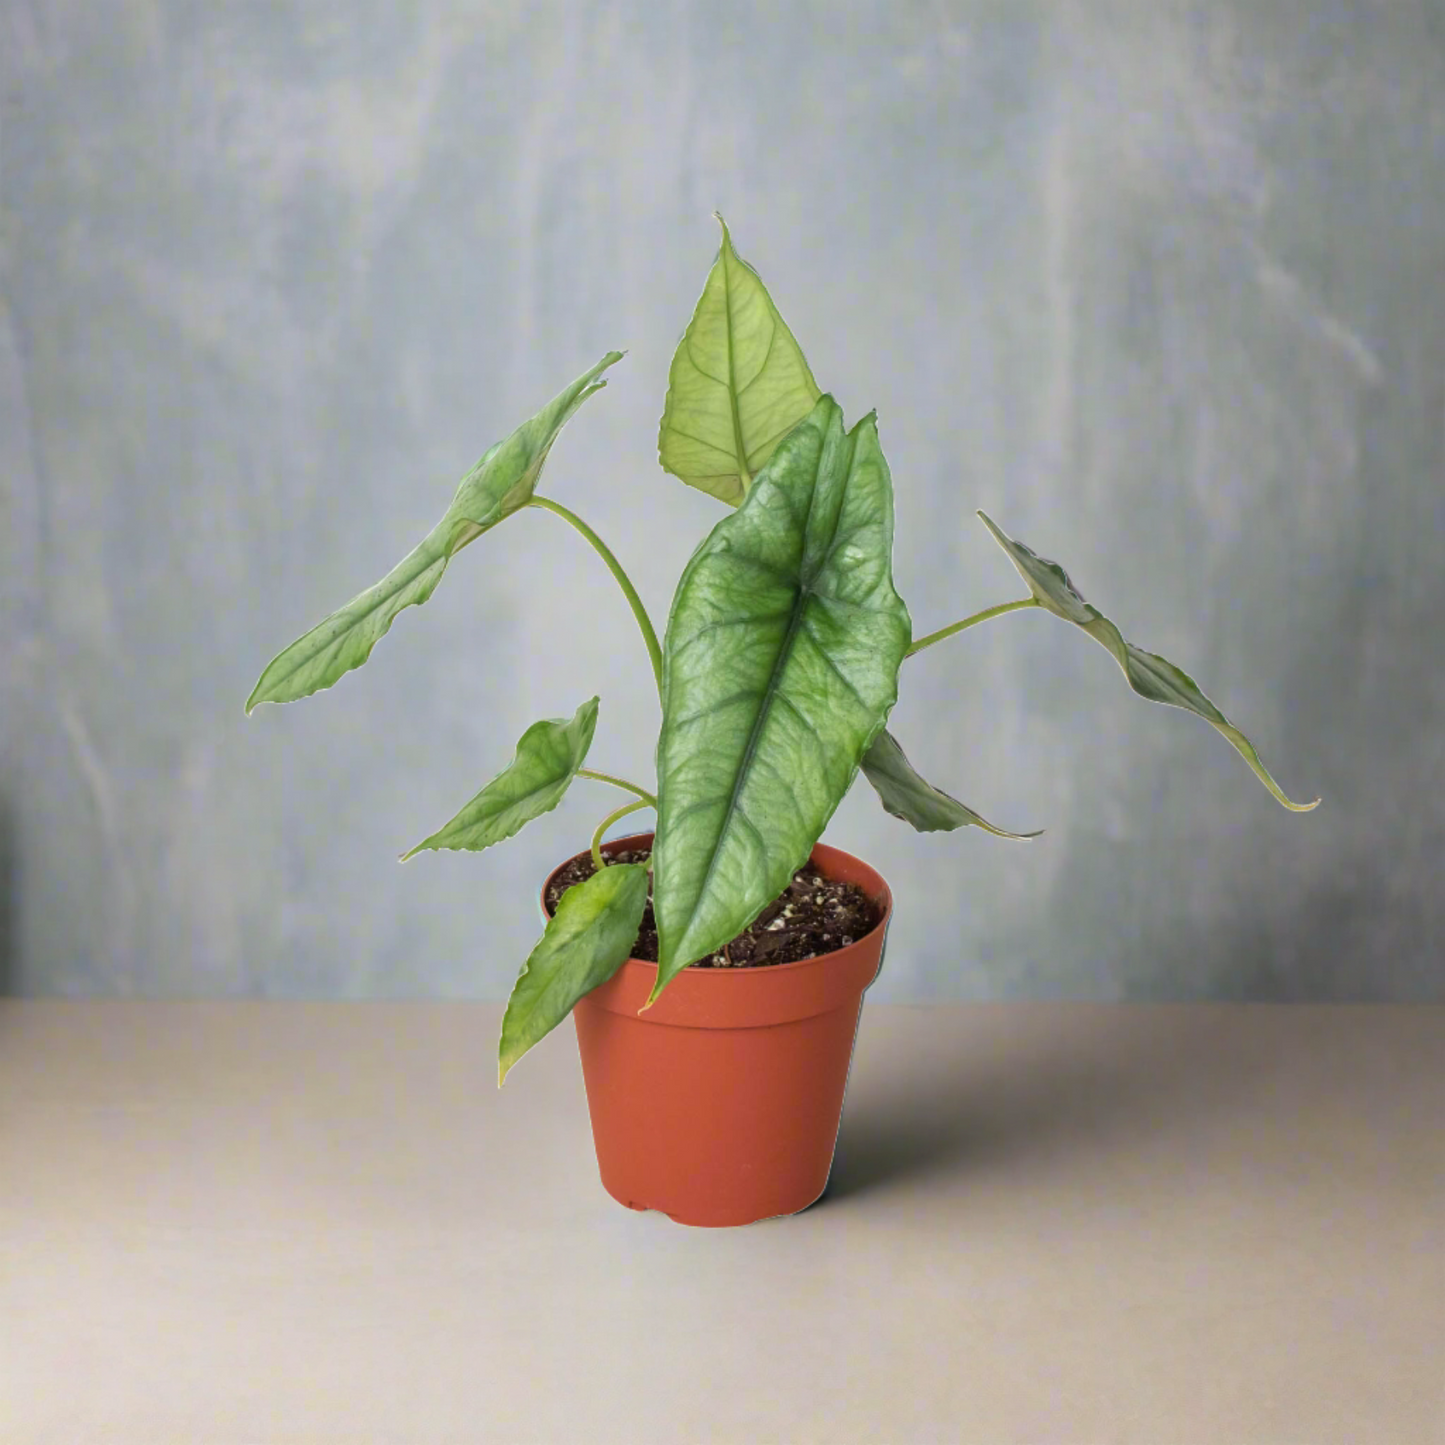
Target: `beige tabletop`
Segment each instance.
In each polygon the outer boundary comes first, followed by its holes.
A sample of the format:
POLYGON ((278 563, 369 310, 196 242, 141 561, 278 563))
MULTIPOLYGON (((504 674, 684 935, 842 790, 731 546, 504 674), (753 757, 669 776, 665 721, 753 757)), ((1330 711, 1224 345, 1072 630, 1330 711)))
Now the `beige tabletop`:
POLYGON ((921 1008, 866 1004, 829 1194, 804 1214, 728 1230, 692 1229, 614 1204, 598 1181, 573 1030, 559 1028, 496 1089, 500 1004, 0 1001, 0 1440, 7 1445, 238 1445, 441 1442, 689 1445, 693 1442, 1037 1442, 1163 1445, 1441 1445, 1445 1440, 1445 1007, 1002 1004, 921 1008))

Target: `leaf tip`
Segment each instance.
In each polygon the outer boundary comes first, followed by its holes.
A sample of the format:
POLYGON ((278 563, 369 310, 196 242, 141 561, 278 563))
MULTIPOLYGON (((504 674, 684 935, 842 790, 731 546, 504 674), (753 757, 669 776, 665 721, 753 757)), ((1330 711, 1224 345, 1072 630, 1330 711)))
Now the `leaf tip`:
POLYGON ((1016 568, 1020 565, 1017 560, 1013 558, 1009 550, 1014 545, 1011 539, 983 510, 979 509, 975 512, 994 539, 1011 557, 1016 568))
MULTIPOLYGON (((844 429, 847 436, 856 439, 871 435, 874 445, 878 445, 877 411, 876 407, 858 419, 852 428, 847 428, 842 409, 829 392, 827 398, 836 410, 838 425, 844 429)), ((825 394, 820 394, 819 402, 825 394)), ((815 407, 819 404, 815 402, 815 407)))

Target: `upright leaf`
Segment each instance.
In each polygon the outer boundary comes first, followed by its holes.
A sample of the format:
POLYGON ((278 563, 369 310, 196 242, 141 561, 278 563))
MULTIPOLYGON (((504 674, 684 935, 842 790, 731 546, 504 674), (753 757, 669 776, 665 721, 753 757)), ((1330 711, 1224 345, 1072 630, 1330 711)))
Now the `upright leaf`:
POLYGON ((567 890, 519 974, 505 1011, 499 1045, 499 1088, 516 1062, 570 1013, 577 1000, 612 977, 629 955, 637 937, 647 899, 648 885, 646 864, 613 864, 567 890))
POLYGON ((1308 811, 1317 806, 1321 799, 1302 805, 1291 802, 1261 763, 1252 744, 1225 717, 1186 673, 1165 659, 1126 642, 1115 625, 1081 597, 1061 565, 1038 555, 1025 545, 1010 538, 981 511, 977 514, 1007 554, 1041 605, 1059 617, 1078 626, 1107 649, 1119 665, 1132 689, 1147 700, 1188 710, 1204 718, 1229 741, 1282 806, 1293 811, 1308 811))
POLYGON ((859 763, 897 699, 897 674, 911 637, 910 615, 892 583, 893 489, 872 412, 845 434, 840 407, 826 394, 777 450, 737 511, 723 518, 695 551, 683 573, 671 608, 664 651, 663 723, 658 746, 659 808, 654 858, 654 905, 659 928, 660 967, 649 1005, 681 969, 731 940, 777 897, 806 858, 856 775, 859 763))
POLYGON ((664 470, 736 507, 784 435, 808 414, 821 395, 802 353, 756 272, 735 254, 722 216, 714 212, 722 228, 721 247, 690 322, 673 358, 659 436, 659 457, 664 470))
POLYGON ((910 823, 919 832, 950 831, 966 825, 974 825, 998 837, 1021 841, 1040 836, 1042 830, 1021 835, 1000 829, 948 794, 926 782, 913 768, 893 735, 885 729, 876 738, 861 762, 862 770, 879 795, 887 813, 910 823))
POLYGON ((481 850, 515 835, 525 824, 557 806, 586 757, 595 731, 600 698, 595 696, 580 706, 571 720, 549 719, 532 724, 519 739, 513 762, 492 780, 443 828, 401 856, 401 862, 426 849, 481 850))
POLYGON ((329 687, 349 671, 361 666, 402 609, 428 601, 453 554, 530 501, 547 455, 562 427, 587 397, 607 384, 594 378, 626 354, 614 350, 503 441, 493 445, 459 485, 451 505, 437 525, 392 571, 286 648, 266 667, 245 707, 247 715, 260 702, 291 702, 329 687))

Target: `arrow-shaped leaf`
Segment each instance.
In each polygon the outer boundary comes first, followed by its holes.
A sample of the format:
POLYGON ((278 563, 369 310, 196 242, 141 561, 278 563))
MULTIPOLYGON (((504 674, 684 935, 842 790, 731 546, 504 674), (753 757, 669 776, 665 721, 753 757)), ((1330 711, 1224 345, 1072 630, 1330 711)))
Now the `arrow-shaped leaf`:
POLYGON ((659 457, 663 468, 688 484, 736 507, 784 435, 810 413, 820 394, 805 358, 756 272, 735 254, 722 216, 714 213, 722 228, 721 247, 690 322, 673 358, 659 436, 659 457))
POLYGON ((914 769, 891 733, 884 729, 876 738, 861 762, 862 770, 879 795, 887 813, 909 823, 919 832, 950 831, 966 825, 977 826, 998 837, 1021 841, 1041 836, 1042 830, 1020 835, 996 827, 956 799, 925 781, 914 769))
POLYGON ((547 455, 562 427, 587 397, 607 384, 594 378, 626 354, 614 350, 503 441, 492 446, 459 485, 452 503, 439 523, 387 576, 332 614, 279 654, 265 669, 245 706, 248 715, 259 702, 291 702, 331 686, 349 671, 361 666, 402 609, 427 602, 454 553, 529 502, 547 455))
POLYGON ((897 674, 911 637, 910 617, 890 577, 893 524, 892 484, 871 412, 845 434, 840 407, 826 394, 777 450, 737 511, 723 518, 695 551, 683 573, 673 602, 664 650, 663 723, 658 745, 659 811, 654 857, 654 902, 660 937, 660 972, 647 1006, 682 968, 730 941, 778 896, 807 856, 856 776, 860 761, 897 699, 897 674))
POLYGON ((499 1046, 499 1088, 516 1062, 569 1014, 578 1000, 613 976, 629 955, 637 937, 647 899, 648 881, 646 864, 612 864, 567 890, 518 977, 505 1010, 499 1046))
POLYGON ((492 780, 444 827, 400 857, 402 862, 426 849, 481 850, 515 835, 525 824, 557 806, 586 757, 595 731, 600 698, 595 696, 580 706, 571 720, 549 719, 532 724, 519 739, 513 762, 492 780))
POLYGON ((1116 660, 1132 689, 1147 700, 1184 709, 1199 715, 1217 729, 1243 757, 1250 768, 1283 806, 1293 811, 1308 811, 1317 806, 1321 799, 1302 805, 1290 801, 1261 763, 1252 744, 1225 717, 1186 673, 1165 659, 1126 642, 1115 625, 1081 597, 1061 565, 1039 556, 1025 545, 1010 538, 981 511, 977 514, 1010 558, 1040 604, 1060 618, 1075 624, 1104 646, 1116 660))

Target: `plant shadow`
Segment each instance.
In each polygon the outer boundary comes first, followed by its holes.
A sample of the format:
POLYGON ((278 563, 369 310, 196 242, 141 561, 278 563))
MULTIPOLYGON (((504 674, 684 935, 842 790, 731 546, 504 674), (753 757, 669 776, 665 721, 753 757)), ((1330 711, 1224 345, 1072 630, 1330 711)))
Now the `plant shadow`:
MULTIPOLYGON (((988 1068, 939 1068, 889 1088, 881 1098, 844 1113, 830 1179, 819 1203, 931 1176, 1000 1165, 1023 1157, 1097 1148, 1106 1139, 1170 1127, 1184 1110, 1229 1108, 1232 1095, 1242 1104, 1248 1087, 1236 1068, 1222 1072, 1216 1039, 1211 1030, 1182 1027, 1177 1014, 1157 1014, 1148 1028, 1132 1027, 1123 1035, 1093 1025, 1073 1044, 1063 1023, 1052 1033, 1048 1052, 1031 1048, 1001 1055, 991 1050, 988 1068)), ((984 1005, 995 1010, 1000 1030, 1008 1029, 1008 1006, 984 1005)), ((1087 1013, 1110 1006, 1079 1004, 1087 1013)))
POLYGON ((1258 947, 1231 949, 1245 929, 1226 928, 1208 949, 1218 1003, 1044 1001, 963 1005, 978 1010, 979 1020, 958 1043, 943 1026, 897 1034, 897 1040, 917 1038, 919 1047, 903 1050, 895 1043, 871 1062, 872 1092, 844 1111, 828 1185, 814 1206, 936 1176, 999 1167, 1025 1159, 1095 1150, 1112 1141, 1155 1137, 1189 1119, 1244 1117, 1268 1076, 1292 1065, 1291 1053, 1320 1048, 1311 1030, 1239 1030, 1236 1014, 1219 1005, 1270 997, 1270 961, 1258 947))

